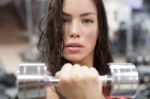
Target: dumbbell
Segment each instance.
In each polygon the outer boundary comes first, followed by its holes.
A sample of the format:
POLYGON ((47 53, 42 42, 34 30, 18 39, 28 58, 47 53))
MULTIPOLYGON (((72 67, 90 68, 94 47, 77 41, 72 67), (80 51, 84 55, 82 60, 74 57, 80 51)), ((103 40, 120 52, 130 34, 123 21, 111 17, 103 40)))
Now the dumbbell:
MULTIPOLYGON (((59 82, 59 78, 55 77, 49 75, 46 65, 43 63, 27 63, 29 64, 23 63, 25 64, 20 64, 19 67, 17 76, 17 80, 19 92, 19 97, 21 97, 21 99, 29 99, 37 97, 42 97, 46 96, 45 90, 46 86, 57 86, 59 82)), ((101 81, 103 86, 111 86, 111 95, 115 97, 120 96, 124 96, 132 98, 136 95, 139 83, 139 76, 136 68, 135 65, 134 65, 130 63, 110 63, 108 64, 111 71, 111 75, 109 75, 99 76, 100 81, 101 81)))

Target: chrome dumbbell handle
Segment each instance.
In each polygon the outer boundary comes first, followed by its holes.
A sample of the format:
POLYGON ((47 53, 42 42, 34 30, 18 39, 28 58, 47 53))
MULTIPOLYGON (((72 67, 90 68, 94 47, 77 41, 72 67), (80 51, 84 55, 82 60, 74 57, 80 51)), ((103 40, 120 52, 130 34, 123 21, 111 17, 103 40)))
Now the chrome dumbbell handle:
MULTIPOLYGON (((113 82, 111 81, 113 81, 111 77, 107 75, 103 76, 99 76, 99 79, 102 83, 103 86, 105 84, 109 81, 113 82)), ((51 82, 49 83, 53 86, 57 86, 59 82, 59 78, 55 77, 49 77, 48 82, 51 82)))
MULTIPOLYGON (((47 83, 51 85, 52 86, 57 86, 59 82, 59 78, 51 76, 48 76, 44 75, 46 76, 40 75, 18 75, 17 78, 19 81, 20 82, 25 82, 40 81, 44 81, 46 85, 46 83, 47 83)), ((105 84, 109 81, 113 82, 113 78, 110 76, 107 75, 103 76, 99 76, 99 80, 103 83, 101 84, 105 84)))
MULTIPOLYGON (((99 81, 103 84, 101 85, 105 85, 109 83, 107 82, 113 82, 113 78, 110 76, 106 75, 104 76, 99 76, 99 81)), ((57 86, 59 82, 59 78, 55 77, 49 77, 48 82, 51 84, 49 85, 56 86, 57 86)))

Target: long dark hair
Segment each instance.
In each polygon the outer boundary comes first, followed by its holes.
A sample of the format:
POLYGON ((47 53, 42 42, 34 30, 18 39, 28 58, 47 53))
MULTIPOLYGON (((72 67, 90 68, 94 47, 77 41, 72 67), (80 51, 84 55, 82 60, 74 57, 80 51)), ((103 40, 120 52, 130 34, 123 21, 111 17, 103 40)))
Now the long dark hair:
MULTIPOLYGON (((38 48, 43 51, 48 68, 48 69, 53 76, 57 71, 59 71, 64 64, 69 61, 65 59, 62 55, 63 51, 64 43, 63 34, 64 36, 63 26, 63 22, 62 9, 63 0, 51 0, 50 4, 49 5, 48 12, 46 16, 46 25, 44 29, 43 28, 42 33, 40 37, 38 48)), ((105 9, 103 4, 102 0, 94 0, 97 9, 98 17, 98 28, 99 33, 95 49, 94 58, 94 66, 98 71, 100 75, 105 75, 103 74, 111 73, 107 64, 110 62, 112 62, 112 57, 109 49, 108 32, 108 26, 105 9)))

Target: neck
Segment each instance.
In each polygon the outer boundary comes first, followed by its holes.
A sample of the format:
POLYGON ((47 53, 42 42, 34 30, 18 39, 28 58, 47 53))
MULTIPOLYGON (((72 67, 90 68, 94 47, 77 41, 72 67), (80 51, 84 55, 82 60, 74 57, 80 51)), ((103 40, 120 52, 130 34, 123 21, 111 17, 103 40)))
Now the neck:
POLYGON ((88 58, 78 62, 74 62, 74 64, 81 64, 79 65, 84 66, 93 67, 94 65, 94 58, 92 57, 90 58, 88 58))

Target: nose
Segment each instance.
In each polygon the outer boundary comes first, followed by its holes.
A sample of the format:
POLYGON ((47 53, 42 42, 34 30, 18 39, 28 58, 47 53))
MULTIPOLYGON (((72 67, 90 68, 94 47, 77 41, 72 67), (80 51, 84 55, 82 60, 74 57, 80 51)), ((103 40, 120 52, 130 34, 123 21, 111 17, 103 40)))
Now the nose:
POLYGON ((72 22, 71 26, 70 33, 69 37, 72 38, 79 38, 80 36, 80 25, 78 21, 76 20, 72 22))

